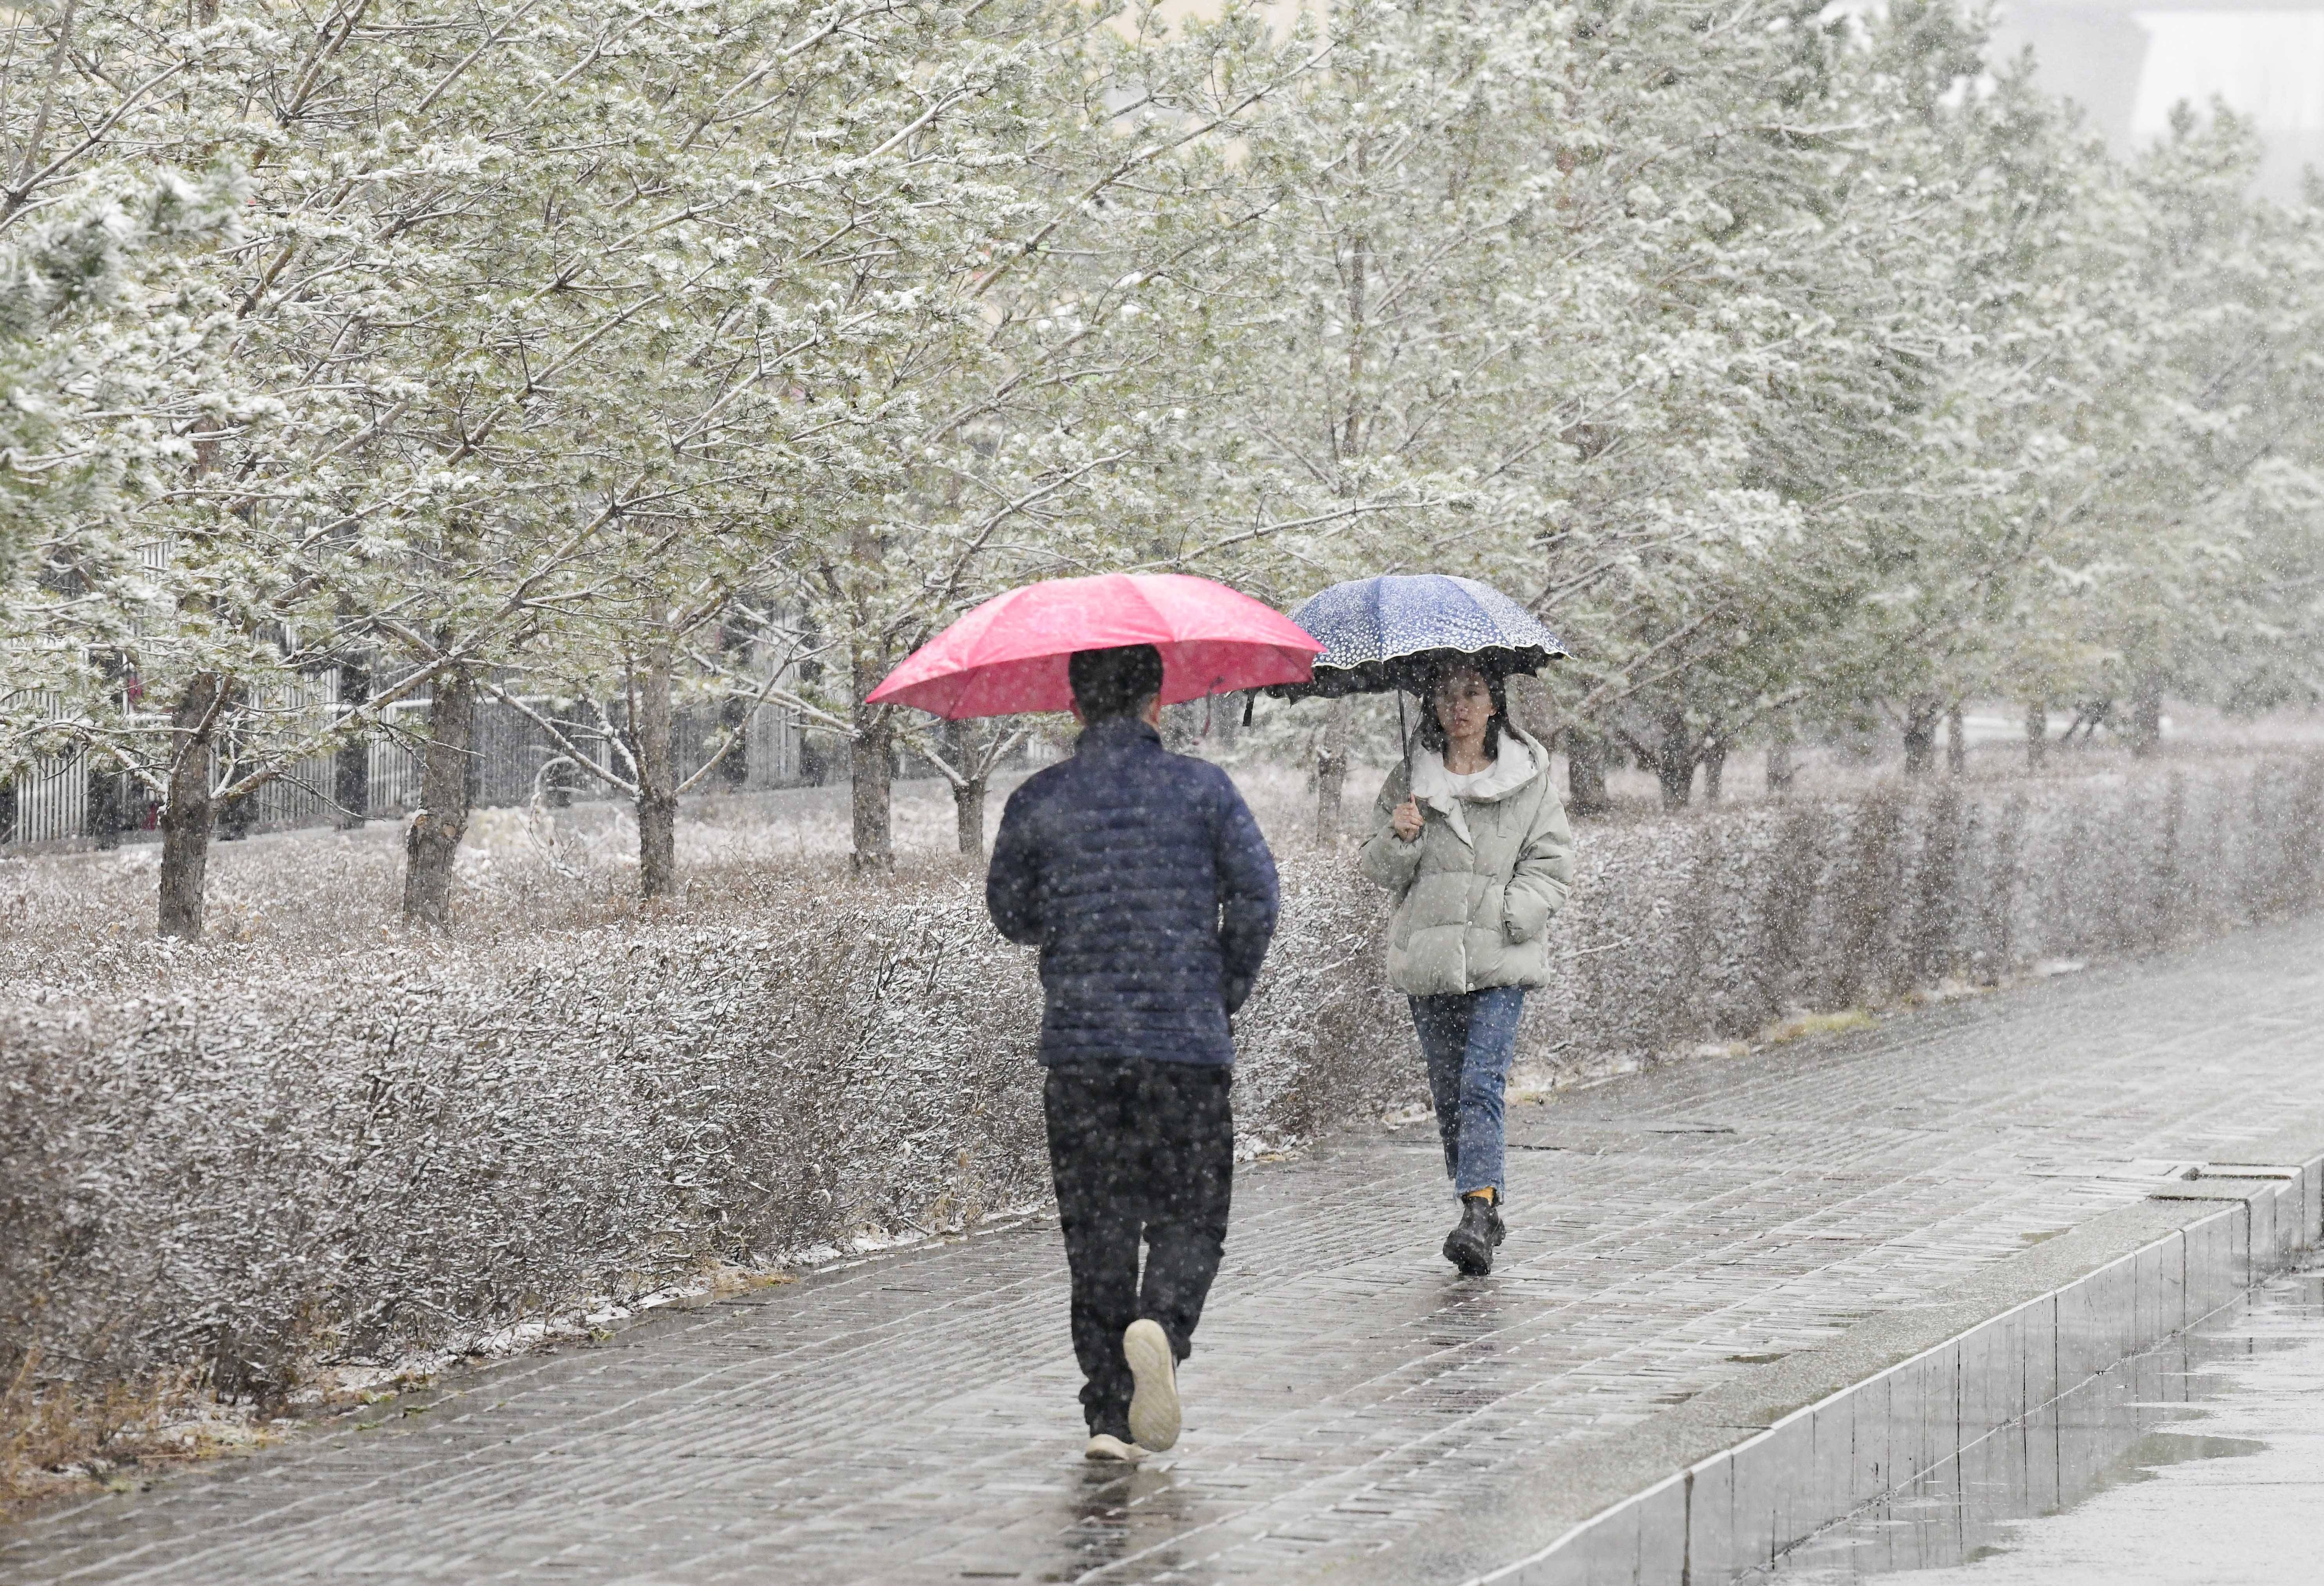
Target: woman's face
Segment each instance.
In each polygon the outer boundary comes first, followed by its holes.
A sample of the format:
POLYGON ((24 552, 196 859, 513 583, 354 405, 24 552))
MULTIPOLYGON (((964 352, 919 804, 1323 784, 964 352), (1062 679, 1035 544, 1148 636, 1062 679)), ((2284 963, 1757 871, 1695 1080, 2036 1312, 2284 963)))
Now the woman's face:
POLYGON ((1472 743, 1481 741, 1494 711, 1489 690, 1483 678, 1474 671, 1452 671, 1439 682, 1433 695, 1433 705, 1439 723, 1449 739, 1456 742, 1472 743))

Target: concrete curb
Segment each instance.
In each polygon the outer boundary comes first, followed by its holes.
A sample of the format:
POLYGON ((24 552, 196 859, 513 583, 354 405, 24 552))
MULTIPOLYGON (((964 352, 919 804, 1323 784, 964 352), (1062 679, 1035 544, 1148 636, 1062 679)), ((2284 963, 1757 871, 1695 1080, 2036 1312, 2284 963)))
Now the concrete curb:
POLYGON ((1963 1282, 1948 1301, 1868 1317, 1832 1342, 1724 1383, 1647 1422, 1563 1444, 1518 1471, 1489 1502, 1363 1559, 1342 1561, 1317 1577, 1338 1582, 1456 1581, 1466 1586, 1708 1586, 1770 1563, 1777 1553, 1947 1462, 1960 1460, 1990 1434, 2232 1303, 2254 1282, 2324 1237, 2324 1119, 2238 1154, 2236 1164, 2280 1177, 2204 1176, 2107 1213, 1963 1282))

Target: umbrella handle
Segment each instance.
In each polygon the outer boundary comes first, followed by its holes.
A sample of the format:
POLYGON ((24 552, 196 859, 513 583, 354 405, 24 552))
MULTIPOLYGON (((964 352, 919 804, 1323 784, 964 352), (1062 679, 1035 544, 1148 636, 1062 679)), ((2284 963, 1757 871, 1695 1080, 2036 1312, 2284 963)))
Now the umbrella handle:
POLYGON ((1400 752, 1408 790, 1411 778, 1409 743, 1409 736, 1406 729, 1404 694, 1400 687, 1395 691, 1398 705, 1400 752))

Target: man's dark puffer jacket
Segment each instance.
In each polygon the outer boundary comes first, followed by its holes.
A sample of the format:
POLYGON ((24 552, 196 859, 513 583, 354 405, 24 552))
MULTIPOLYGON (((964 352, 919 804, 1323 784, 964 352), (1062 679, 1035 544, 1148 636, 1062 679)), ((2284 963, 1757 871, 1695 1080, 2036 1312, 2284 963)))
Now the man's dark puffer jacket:
POLYGON ((1040 973, 1047 996, 1040 1047, 1044 1065, 1131 1057, 1224 1065, 1234 1061, 1227 1018, 1247 997, 1266 954, 1277 916, 1277 873, 1256 822, 1229 778, 1214 765, 1165 751, 1155 730, 1130 717, 1101 720, 1084 732, 1073 758, 1033 775, 1008 800, 988 873, 987 905, 996 926, 1009 940, 1041 947, 1040 973))

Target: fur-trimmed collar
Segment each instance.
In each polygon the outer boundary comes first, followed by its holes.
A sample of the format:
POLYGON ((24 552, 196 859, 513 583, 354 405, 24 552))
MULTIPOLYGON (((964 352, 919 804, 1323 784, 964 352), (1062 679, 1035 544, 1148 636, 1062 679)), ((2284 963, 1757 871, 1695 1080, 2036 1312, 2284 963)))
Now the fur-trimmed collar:
POLYGON ((1498 758, 1477 782, 1457 794, 1441 753, 1425 746, 1416 747, 1412 754, 1411 793, 1416 801, 1441 813, 1463 843, 1474 845, 1462 807, 1465 803, 1495 803, 1529 783, 1544 768, 1532 744, 1511 730, 1504 730, 1498 758))

